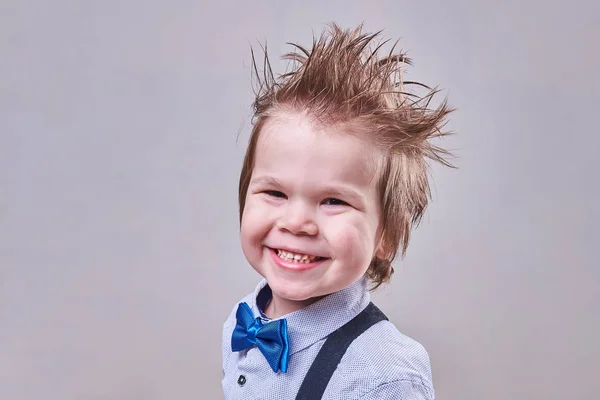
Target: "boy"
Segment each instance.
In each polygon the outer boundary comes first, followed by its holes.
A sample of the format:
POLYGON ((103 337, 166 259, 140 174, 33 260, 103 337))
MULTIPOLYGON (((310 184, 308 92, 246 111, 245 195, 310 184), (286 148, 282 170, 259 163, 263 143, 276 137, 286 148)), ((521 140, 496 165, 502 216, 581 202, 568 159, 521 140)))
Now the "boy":
POLYGON ((402 53, 378 58, 378 48, 368 50, 379 34, 361 34, 361 27, 347 32, 334 25, 307 50, 295 44, 297 52, 283 57, 295 62, 297 68, 275 80, 265 54, 266 70, 255 100, 255 121, 240 178, 239 191, 242 248, 249 263, 263 278, 254 292, 237 303, 223 328, 223 387, 226 399, 434 399, 429 357, 421 345, 400 333, 370 301, 369 291, 389 280, 393 271, 392 262, 398 250, 405 254, 411 228, 419 222, 429 198, 426 157, 448 165, 443 156, 449 154, 429 143, 429 139, 445 135, 440 131, 450 110, 445 102, 435 110, 427 109, 432 94, 421 99, 405 91, 400 68, 410 62, 402 53))

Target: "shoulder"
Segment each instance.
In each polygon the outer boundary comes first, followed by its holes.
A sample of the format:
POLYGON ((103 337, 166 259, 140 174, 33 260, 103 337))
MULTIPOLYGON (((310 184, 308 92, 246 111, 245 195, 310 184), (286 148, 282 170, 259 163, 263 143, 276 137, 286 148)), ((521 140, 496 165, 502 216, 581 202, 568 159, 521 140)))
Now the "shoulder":
POLYGON ((433 399, 434 395, 429 355, 423 346, 415 340, 403 334, 389 321, 381 321, 371 327, 361 335, 349 346, 336 371, 337 379, 344 386, 349 384, 354 387, 353 392, 358 388, 363 397, 358 398, 385 398, 386 392, 391 398, 422 399, 433 399))
POLYGON ((422 381, 426 384, 431 384, 431 371, 429 355, 423 346, 415 340, 403 334, 389 321, 382 321, 373 326, 356 339, 348 349, 347 355, 361 360, 374 373, 385 376, 388 380, 401 379, 406 379, 422 381))

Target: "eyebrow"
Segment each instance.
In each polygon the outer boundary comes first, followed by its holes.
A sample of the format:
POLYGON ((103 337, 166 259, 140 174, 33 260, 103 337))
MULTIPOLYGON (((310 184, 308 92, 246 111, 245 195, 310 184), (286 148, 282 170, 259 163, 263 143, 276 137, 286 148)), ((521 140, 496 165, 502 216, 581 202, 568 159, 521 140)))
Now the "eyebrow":
POLYGON ((356 191, 348 187, 326 186, 319 191, 329 196, 334 197, 340 197, 343 199, 348 199, 360 202, 362 203, 364 197, 356 191))
POLYGON ((281 187, 283 186, 280 181, 279 181, 273 177, 269 176, 260 176, 256 178, 255 178, 250 181, 250 185, 255 185, 259 184, 261 185, 272 186, 281 187))

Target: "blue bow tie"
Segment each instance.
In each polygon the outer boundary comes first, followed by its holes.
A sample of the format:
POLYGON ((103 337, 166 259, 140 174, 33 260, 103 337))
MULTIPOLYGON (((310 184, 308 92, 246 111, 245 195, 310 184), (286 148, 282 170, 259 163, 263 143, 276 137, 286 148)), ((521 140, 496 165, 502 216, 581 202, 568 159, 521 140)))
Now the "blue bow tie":
POLYGON ((263 324, 260 318, 255 318, 251 309, 247 303, 240 303, 237 310, 236 315, 237 323, 232 334, 231 345, 234 352, 241 351, 256 345, 261 352, 265 357, 274 372, 282 371, 287 373, 287 369, 289 354, 289 343, 287 329, 287 321, 283 319, 273 321, 263 324))

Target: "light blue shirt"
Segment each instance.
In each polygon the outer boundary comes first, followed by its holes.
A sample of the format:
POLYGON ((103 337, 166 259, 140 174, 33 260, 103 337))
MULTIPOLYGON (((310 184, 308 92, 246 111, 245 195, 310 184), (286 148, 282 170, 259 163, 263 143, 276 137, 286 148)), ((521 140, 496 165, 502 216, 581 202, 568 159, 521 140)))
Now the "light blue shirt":
MULTIPOLYGON (((240 352, 231 352, 231 336, 236 323, 237 303, 223 326, 222 348, 223 362, 223 374, 222 385, 226 400, 250 399, 275 400, 294 399, 309 368, 327 337, 361 312, 370 302, 367 280, 363 278, 354 284, 338 292, 332 294, 305 308, 281 317, 286 318, 290 343, 288 371, 274 373, 257 346, 240 352)), ((429 357, 423 346, 399 332, 390 321, 381 321, 369 328, 350 345, 328 384, 322 399, 340 400, 367 399, 422 400, 434 400, 434 394, 429 357)), ((267 283, 263 279, 254 292, 241 300, 250 306, 255 316, 267 319, 257 305, 257 297, 267 283)))

